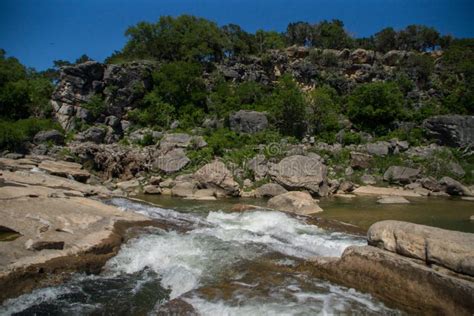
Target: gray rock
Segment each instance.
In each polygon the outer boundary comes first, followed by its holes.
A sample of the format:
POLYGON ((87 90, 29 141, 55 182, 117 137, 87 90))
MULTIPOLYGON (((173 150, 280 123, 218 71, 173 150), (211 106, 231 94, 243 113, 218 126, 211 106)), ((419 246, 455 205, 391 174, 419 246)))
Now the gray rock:
POLYGON ((261 112, 241 110, 229 116, 229 121, 231 130, 242 133, 255 133, 263 130, 268 127, 268 122, 266 114, 261 112))
POLYGON ((409 183, 415 180, 419 175, 421 171, 418 169, 400 166, 391 166, 385 172, 383 177, 384 181, 404 184, 409 183))
POLYGON ((428 135, 429 135, 437 140, 438 144, 453 147, 474 147, 474 116, 450 115, 444 115, 440 116, 435 116, 425 120, 423 126, 428 135))
POLYGON ((452 161, 448 163, 447 168, 449 169, 450 173, 460 178, 464 177, 465 173, 464 169, 457 163, 452 161))
POLYGON ((163 150, 168 150, 172 148, 185 148, 192 147, 197 149, 207 146, 207 144, 201 136, 192 136, 188 134, 182 133, 174 133, 170 134, 165 134, 160 143, 160 148, 163 150))
POLYGON ((350 181, 343 181, 339 186, 339 191, 341 191, 345 193, 349 193, 353 191, 355 187, 354 185, 355 184, 350 181))
POLYGON ((64 138, 63 134, 56 130, 49 130, 47 131, 41 131, 37 133, 34 137, 33 141, 37 144, 47 142, 51 142, 58 145, 64 144, 64 138))
POLYGON ((370 155, 358 152, 352 152, 350 153, 351 159, 350 164, 353 169, 365 169, 369 168, 372 160, 372 158, 370 155))
POLYGON ((92 142, 98 144, 103 143, 106 135, 106 130, 102 127, 92 126, 85 131, 76 135, 76 140, 83 142, 92 142))
POLYGON ((163 155, 156 158, 152 163, 153 169, 161 171, 167 173, 174 173, 179 171, 185 167, 191 160, 186 156, 184 149, 180 148, 174 148, 163 155))
POLYGON ((212 162, 207 164, 198 170, 194 175, 195 180, 198 182, 201 188, 214 189, 222 192, 226 195, 233 196, 238 196, 240 193, 239 184, 234 180, 231 172, 227 168, 221 161, 216 160, 212 162))
POLYGON ((375 223, 369 228, 368 235, 368 244, 374 246, 405 256, 425 261, 428 265, 434 263, 443 266, 456 272, 474 276, 474 234, 446 230, 438 228, 404 222, 388 220, 375 223))
POLYGON ((368 185, 372 185, 377 183, 377 181, 375 177, 371 175, 362 175, 360 179, 363 184, 368 185))
POLYGON ((255 190, 255 196, 258 198, 265 198, 272 197, 288 192, 287 190, 280 185, 275 183, 268 183, 261 186, 255 190))
POLYGON ((440 179, 439 183, 441 186, 444 192, 448 193, 450 195, 471 196, 472 196, 472 192, 466 187, 464 186, 459 182, 449 177, 444 177, 440 179))
POLYGON ((377 156, 385 156, 389 154, 390 145, 388 142, 382 141, 377 141, 379 142, 371 143, 366 145, 367 151, 369 154, 377 156))
POLYGON ((253 173, 256 181, 260 180, 266 177, 268 173, 269 170, 268 163, 265 156, 263 155, 256 155, 255 157, 250 160, 247 164, 248 169, 249 169, 254 172, 253 173))
POLYGON ((268 201, 267 206, 272 209, 281 210, 279 211, 289 212, 301 215, 308 215, 321 212, 323 211, 309 193, 303 192, 294 191, 278 195, 272 198, 268 201))
POLYGON ((119 119, 115 116, 109 116, 105 118, 105 124, 113 128, 118 128, 116 127, 121 126, 121 123, 119 119))
POLYGON ((319 160, 311 157, 296 155, 294 156, 286 157, 277 164, 272 166, 269 172, 270 175, 273 180, 289 190, 308 190, 310 193, 325 197, 328 193, 327 182, 327 167, 319 160))
POLYGON ((439 184, 437 180, 431 177, 427 177, 419 180, 420 184, 421 182, 422 187, 430 191, 437 192, 438 192, 442 189, 440 184, 439 184))
POLYGON ((173 188, 172 187, 171 193, 173 196, 182 197, 184 198, 193 196, 195 191, 197 187, 196 183, 192 182, 177 182, 173 188))

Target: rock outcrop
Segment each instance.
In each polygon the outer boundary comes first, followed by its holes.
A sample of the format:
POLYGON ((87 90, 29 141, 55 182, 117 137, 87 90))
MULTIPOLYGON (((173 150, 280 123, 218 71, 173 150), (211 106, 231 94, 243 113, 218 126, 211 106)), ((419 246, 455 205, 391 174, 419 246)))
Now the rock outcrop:
POLYGON ((320 196, 326 196, 328 193, 327 178, 327 168, 318 158, 298 155, 283 158, 279 163, 272 166, 269 172, 270 175, 273 180, 289 190, 306 190, 313 194, 320 196))
POLYGON ((288 212, 300 215, 309 215, 321 212, 323 211, 309 193, 305 192, 293 191, 294 192, 289 192, 278 195, 272 198, 268 201, 267 206, 272 209, 288 212))
POLYGON ((383 176, 384 181, 395 183, 406 184, 411 182, 415 180, 419 175, 421 171, 418 169, 400 166, 390 166, 385 172, 383 176))
POLYGON ((389 220, 376 223, 371 226, 368 231, 368 244, 408 257, 422 260, 428 264, 436 264, 444 267, 456 272, 469 275, 474 277, 474 234, 446 230, 438 228, 404 222, 394 221, 389 220))
POLYGON ((426 131, 429 135, 437 140, 438 144, 453 147, 474 147, 474 116, 450 115, 444 115, 440 116, 434 116, 424 121, 423 125, 426 131))

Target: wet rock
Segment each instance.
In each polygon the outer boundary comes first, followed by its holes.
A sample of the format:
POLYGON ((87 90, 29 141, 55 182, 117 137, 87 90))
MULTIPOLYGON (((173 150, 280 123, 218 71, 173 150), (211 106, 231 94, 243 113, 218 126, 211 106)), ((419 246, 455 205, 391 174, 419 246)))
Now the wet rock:
POLYGON ((60 250, 64 249, 64 241, 34 241, 30 239, 25 245, 28 250, 32 250, 39 251, 46 249, 49 249, 60 250))
POLYGON ((253 205, 245 204, 236 204, 232 206, 231 211, 234 212, 241 212, 250 211, 254 210, 261 209, 261 207, 253 205))
POLYGON ((443 115, 439 116, 435 116, 428 119, 423 122, 423 127, 429 135, 437 140, 438 144, 453 147, 474 147, 474 116, 450 115, 443 115))
POLYGON ((199 314, 197 313, 192 305, 179 298, 177 298, 167 302, 162 305, 158 305, 154 307, 153 315, 162 316, 176 315, 185 316, 198 316, 199 314))
POLYGON ((311 194, 315 194, 321 196, 325 196, 328 194, 327 181, 327 167, 318 159, 311 157, 296 155, 294 156, 286 157, 277 164, 272 166, 269 172, 270 175, 273 180, 289 190, 308 190, 311 194))
POLYGON ((385 172, 383 177, 384 181, 395 183, 399 183, 404 184, 409 183, 413 181, 418 177, 420 173, 420 169, 416 169, 407 167, 399 166, 391 166, 385 172))
POLYGON ((255 196, 258 198, 265 198, 272 197, 288 192, 287 190, 280 185, 275 183, 268 183, 261 186, 255 190, 255 196))
POLYGON ((383 196, 377 200, 377 203, 382 204, 408 204, 410 203, 408 200, 401 196, 383 196))
POLYGON ((365 169, 369 168, 372 160, 372 158, 370 155, 358 152, 352 152, 350 153, 351 159, 350 164, 353 169, 365 169))
POLYGON ((33 141, 37 144, 46 142, 50 142, 54 144, 60 145, 64 144, 64 135, 58 131, 56 130, 50 130, 46 131, 41 131, 37 133, 34 137, 33 141))
POLYGON ((234 180, 231 172, 227 168, 221 161, 216 160, 212 162, 207 164, 198 170, 194 175, 195 180, 198 182, 200 187, 211 189, 215 189, 219 191, 223 191, 225 195, 234 196, 238 196, 240 192, 239 188, 239 184, 234 180))
POLYGON ((439 183, 444 192, 448 193, 450 195, 471 196, 474 194, 466 187, 459 182, 449 177, 444 177, 440 179, 439 183))
POLYGON ((268 121, 265 113, 253 111, 241 110, 229 116, 229 121, 231 130, 241 133, 255 133, 263 130, 268 127, 268 121))
POLYGON ((301 215, 308 215, 318 213, 323 211, 309 193, 305 192, 294 191, 281 194, 270 199, 267 204, 269 208, 301 215))
POLYGON ((451 273, 437 270, 415 260, 384 250, 370 246, 349 246, 344 252, 341 258, 314 258, 313 277, 323 278, 332 282, 370 294, 411 314, 420 314, 431 315, 435 314, 464 315, 470 315, 474 307, 474 286, 472 281, 457 277, 451 273))
POLYGON ((474 276, 474 234, 453 231, 422 225, 404 222, 388 220, 375 223, 368 229, 368 244, 405 256, 425 261, 428 265, 433 263, 447 268, 456 272, 474 276))

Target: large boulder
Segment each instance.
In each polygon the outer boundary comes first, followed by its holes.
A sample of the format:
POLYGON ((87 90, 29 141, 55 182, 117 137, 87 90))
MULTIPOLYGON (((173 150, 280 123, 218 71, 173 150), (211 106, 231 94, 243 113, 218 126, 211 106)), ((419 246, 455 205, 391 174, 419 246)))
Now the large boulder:
POLYGON ((399 221, 388 220, 375 223, 368 229, 368 244, 405 256, 425 261, 428 264, 436 264, 447 268, 456 272, 474 276, 474 234, 446 230, 438 228, 399 221))
POLYGON ((390 166, 385 172, 383 177, 384 181, 398 183, 406 184, 411 182, 415 180, 419 175, 421 171, 418 169, 400 166, 390 166))
POLYGON ((372 157, 369 155, 364 153, 356 152, 351 152, 350 155, 351 159, 350 164, 353 169, 364 169, 362 170, 369 168, 372 161, 372 157))
POLYGON ((373 63, 375 55, 375 52, 370 50, 366 50, 360 48, 355 50, 351 53, 350 58, 354 64, 369 64, 373 63))
POLYGON ((385 141, 379 141, 374 143, 370 143, 366 145, 367 151, 370 154, 376 156, 384 156, 388 155, 391 147, 390 143, 389 143, 385 141))
POLYGON ((278 210, 286 212, 294 213, 300 215, 308 215, 318 213, 323 211, 309 193, 305 192, 293 191, 294 192, 289 192, 278 195, 270 199, 267 204, 269 208, 278 210))
POLYGON ((264 198, 273 197, 287 192, 287 190, 280 185, 275 183, 268 183, 261 186, 255 190, 255 196, 258 198, 264 198))
POLYGON ((39 169, 45 171, 50 174, 68 178, 72 178, 77 181, 81 182, 85 182, 89 179, 91 175, 88 171, 83 169, 82 165, 76 163, 64 161, 60 161, 44 160, 38 166, 39 169))
POLYGON ((196 149, 202 148, 208 145, 201 136, 192 136, 188 134, 184 133, 172 133, 170 134, 165 134, 160 142, 160 149, 164 151, 169 150, 173 148, 187 148, 192 147, 196 149))
POLYGON ((34 143, 38 144, 46 142, 51 142, 55 144, 60 145, 64 144, 64 135, 60 132, 56 130, 50 130, 46 131, 41 131, 36 134, 33 139, 34 143))
POLYGON ((248 161, 247 165, 248 169, 249 169, 253 172, 255 180, 260 180, 266 177, 269 171, 268 162, 265 156, 260 154, 261 155, 257 155, 249 161, 248 161))
POLYGON ((439 183, 444 192, 448 193, 450 195, 471 196, 473 195, 469 188, 466 187, 459 182, 447 176, 440 179, 439 183))
POLYGON ((198 182, 200 187, 210 189, 214 189, 222 192, 229 196, 237 196, 240 194, 239 185, 233 178, 232 174, 227 168, 223 162, 216 160, 212 162, 207 164, 198 170, 194 175, 194 179, 198 182))
POLYGON ((107 132, 105 128, 97 126, 93 126, 82 132, 80 133, 75 136, 75 140, 82 142, 92 142, 98 144, 103 143, 105 139, 107 132))
POLYGON ((474 116, 450 115, 443 115, 439 116, 435 116, 427 119, 422 123, 424 128, 429 135, 437 140, 438 144, 454 147, 474 147, 474 116))
POLYGON ((368 293, 390 305, 415 315, 471 315, 474 308, 474 284, 471 280, 458 277, 451 272, 446 272, 441 269, 433 269, 422 261, 414 260, 389 251, 370 246, 351 246, 346 248, 341 258, 330 258, 318 257, 313 260, 312 277, 321 278, 351 288, 368 293))
POLYGON ((313 194, 321 196, 325 196, 328 194, 327 179, 327 168, 320 160, 315 157, 311 157, 298 155, 293 155, 295 156, 286 157, 277 164, 272 165, 269 174, 273 180, 289 190, 306 190, 313 194))
POLYGON ((191 160, 186 156, 184 149, 180 148, 174 148, 165 154, 158 157, 152 162, 153 169, 161 171, 167 173, 174 173, 179 171, 185 167, 191 160))
POLYGON ((229 120, 231 130, 241 133, 255 133, 263 130, 268 127, 268 122, 266 114, 261 112, 253 111, 241 110, 237 112, 230 115, 229 120))

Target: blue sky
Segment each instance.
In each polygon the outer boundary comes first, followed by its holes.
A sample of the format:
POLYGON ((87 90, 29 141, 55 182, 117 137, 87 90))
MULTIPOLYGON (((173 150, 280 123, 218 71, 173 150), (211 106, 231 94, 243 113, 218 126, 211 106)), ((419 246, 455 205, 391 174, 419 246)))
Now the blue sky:
POLYGON ((474 10, 474 0, 285 0, 115 0, 0 0, 0 48, 4 48, 9 55, 19 58, 22 63, 41 70, 52 66, 52 61, 58 59, 74 60, 84 53, 97 60, 101 60, 122 47, 126 40, 123 34, 127 27, 143 20, 154 21, 161 15, 169 15, 192 14, 210 19, 220 24, 235 23, 252 32, 260 28, 271 30, 283 31, 289 22, 302 20, 310 22, 336 18, 343 20, 347 29, 356 37, 367 36, 387 26, 402 28, 409 24, 423 24, 436 27, 442 34, 450 34, 460 37, 474 37, 474 25, 472 17, 474 10))

